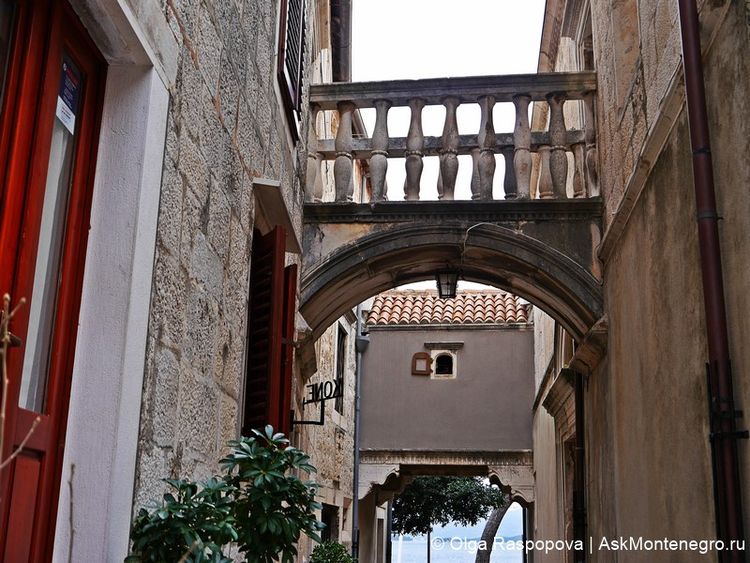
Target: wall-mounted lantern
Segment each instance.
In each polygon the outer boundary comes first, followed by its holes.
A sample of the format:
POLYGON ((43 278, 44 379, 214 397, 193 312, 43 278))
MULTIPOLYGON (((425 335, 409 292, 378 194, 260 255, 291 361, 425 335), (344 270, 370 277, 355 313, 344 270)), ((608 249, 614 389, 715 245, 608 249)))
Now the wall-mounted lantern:
POLYGON ((457 286, 459 275, 457 271, 444 270, 436 274, 436 278, 438 294, 441 299, 456 298, 457 290, 457 286))

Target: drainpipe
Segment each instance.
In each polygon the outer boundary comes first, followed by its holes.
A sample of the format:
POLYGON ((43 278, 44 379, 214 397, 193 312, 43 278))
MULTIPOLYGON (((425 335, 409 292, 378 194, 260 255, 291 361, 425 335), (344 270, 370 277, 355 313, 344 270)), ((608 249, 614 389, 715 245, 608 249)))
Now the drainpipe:
MULTIPOLYGON (((679 9, 687 106, 693 157, 693 168, 707 337, 709 360, 707 364, 708 389, 710 404, 710 419, 717 536, 728 547, 731 540, 744 540, 743 514, 738 459, 738 438, 747 438, 747 432, 738 432, 736 422, 739 414, 734 407, 733 383, 730 364, 729 345, 717 213, 704 84, 698 15, 695 0, 679 0, 679 9)), ((739 563, 744 561, 743 552, 736 550, 719 552, 719 560, 723 563, 739 563)))
POLYGON ((360 441, 360 402, 362 367, 362 357, 369 344, 369 337, 362 335, 362 307, 360 303, 356 308, 356 358, 355 381, 355 406, 353 446, 353 480, 352 523, 352 556, 356 562, 359 556, 359 500, 358 496, 359 490, 360 441))

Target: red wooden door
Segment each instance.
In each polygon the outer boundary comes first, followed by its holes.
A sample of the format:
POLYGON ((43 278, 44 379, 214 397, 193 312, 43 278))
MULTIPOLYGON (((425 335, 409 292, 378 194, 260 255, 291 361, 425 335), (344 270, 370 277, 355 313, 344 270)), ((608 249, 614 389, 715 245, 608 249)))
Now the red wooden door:
POLYGON ((49 0, 1 1, 3 10, 13 5, 10 48, 3 97, 0 161, 3 182, 0 203, 0 293, 9 293, 14 303, 23 297, 27 301, 11 322, 11 331, 22 340, 22 345, 10 350, 7 360, 9 378, 2 459, 17 451, 17 456, 0 474, 0 551, 5 562, 48 561, 51 557, 80 300, 105 68, 104 61, 66 1, 49 0))

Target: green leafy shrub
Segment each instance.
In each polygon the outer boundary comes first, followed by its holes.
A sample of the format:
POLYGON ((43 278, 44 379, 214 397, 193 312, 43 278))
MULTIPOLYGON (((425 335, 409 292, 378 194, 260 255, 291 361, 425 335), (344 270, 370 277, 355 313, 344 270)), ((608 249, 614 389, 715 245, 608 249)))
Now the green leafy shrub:
POLYGON ((242 554, 246 563, 272 563, 277 560, 292 563, 297 552, 295 545, 302 532, 320 542, 317 532, 323 527, 313 512, 321 507, 315 500, 316 485, 309 481, 303 481, 295 475, 300 472, 313 473, 315 469, 304 452, 289 446, 289 441, 281 434, 275 434, 269 425, 263 432, 253 430, 253 436, 230 442, 231 453, 220 462, 226 473, 199 484, 182 480, 165 480, 176 491, 164 495, 162 506, 152 512, 141 508, 131 530, 132 552, 125 563, 171 563, 181 561, 195 563, 206 562, 219 563, 232 562, 227 553, 233 546, 242 554))
POLYGON ((310 563, 354 563, 353 559, 349 554, 345 547, 341 544, 336 542, 325 542, 315 547, 312 553, 310 563))

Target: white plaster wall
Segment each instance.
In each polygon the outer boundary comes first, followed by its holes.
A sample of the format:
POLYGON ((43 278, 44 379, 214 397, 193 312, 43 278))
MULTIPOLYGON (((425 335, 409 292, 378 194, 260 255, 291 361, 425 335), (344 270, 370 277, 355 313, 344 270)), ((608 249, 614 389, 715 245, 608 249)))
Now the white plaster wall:
POLYGON ((73 377, 53 561, 122 561, 127 552, 139 421, 149 302, 168 96, 167 91, 154 69, 134 66, 109 67, 98 157, 73 377))
POLYGON ((122 561, 127 554, 139 423, 148 315, 168 104, 167 84, 173 79, 174 67, 166 48, 154 48, 152 40, 165 30, 152 25, 145 34, 138 23, 139 18, 123 0, 70 0, 100 50, 109 63, 100 134, 75 357, 54 544, 53 561, 122 561))

